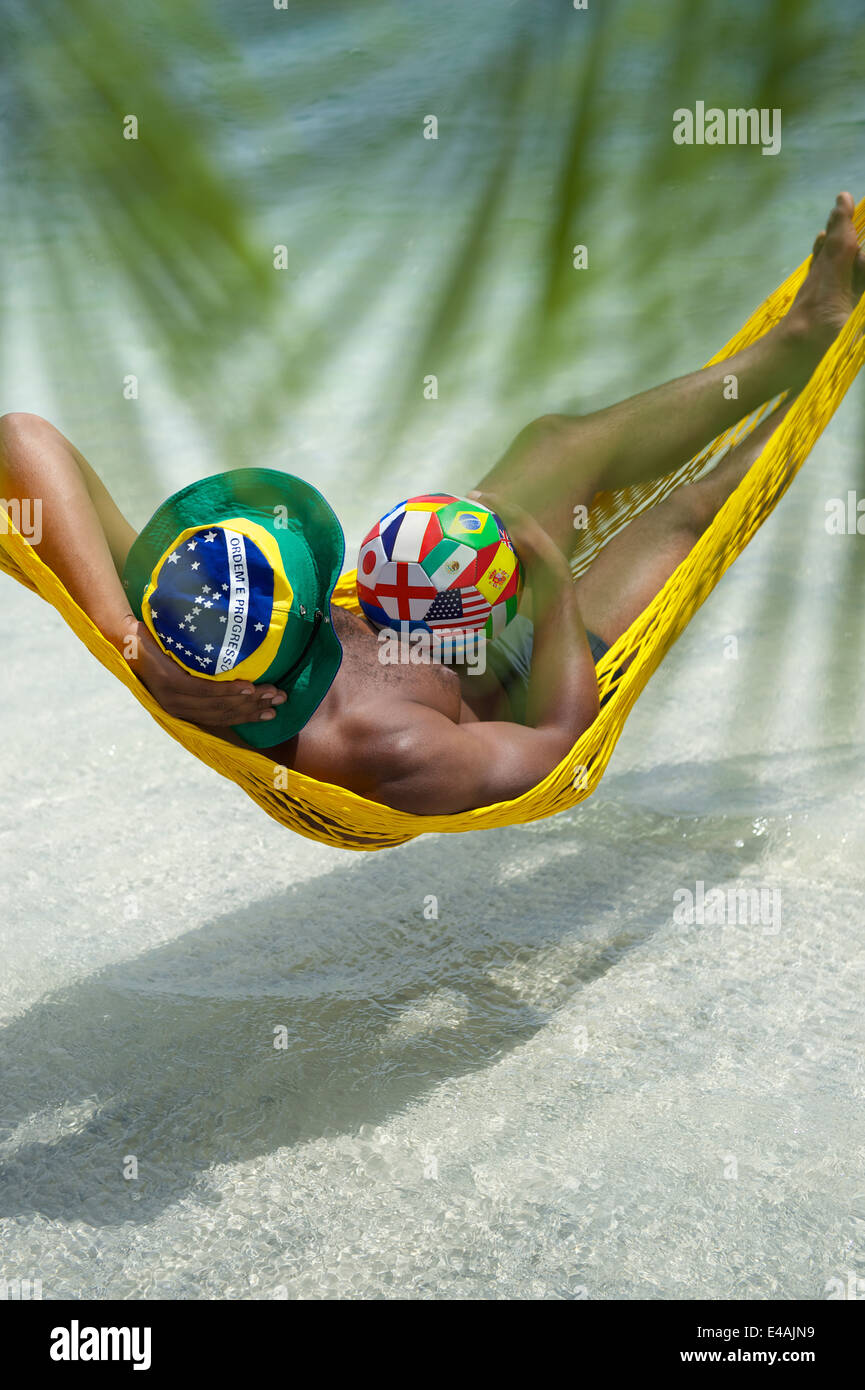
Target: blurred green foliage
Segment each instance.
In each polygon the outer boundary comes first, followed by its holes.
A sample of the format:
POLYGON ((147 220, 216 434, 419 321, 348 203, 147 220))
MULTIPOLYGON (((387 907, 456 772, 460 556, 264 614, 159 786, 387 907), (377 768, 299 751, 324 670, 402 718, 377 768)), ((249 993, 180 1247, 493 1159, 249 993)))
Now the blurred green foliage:
MULTIPOLYGON (((320 386, 353 333, 378 363, 369 388, 369 456, 383 469, 422 420, 421 378, 436 371, 454 400, 482 397, 491 414, 504 403, 579 407, 601 389, 586 372, 562 401, 562 365, 590 361, 611 322, 628 343, 610 393, 675 360, 694 305, 718 305, 718 278, 765 243, 771 208, 797 179, 796 128, 819 128, 823 113, 857 110, 865 45, 854 2, 815 7, 809 0, 607 0, 579 13, 565 0, 462 4, 290 2, 285 10, 251 3, 204 5, 203 0, 31 0, 7 13, 2 86, 6 253, 37 247, 56 313, 38 324, 42 349, 57 371, 76 372, 83 389, 105 374, 118 344, 105 341, 99 366, 87 362, 81 321, 96 296, 114 293, 208 433, 216 460, 235 460, 241 438, 263 449, 299 400, 320 386), (671 138, 673 109, 699 100, 721 106, 781 107, 787 145, 781 158, 764 158, 753 148, 676 147, 671 138), (402 279, 405 313, 380 326, 381 304, 402 279), (429 111, 440 118, 439 140, 423 142, 420 123, 429 111), (572 247, 589 244, 591 273, 573 271, 572 247), (273 270, 273 245, 289 246, 290 273, 273 270), (140 120, 136 142, 121 137, 129 113, 140 120)), ((753 306, 746 286, 724 326, 730 332, 753 306)), ((767 293, 780 274, 768 255, 769 274, 749 277, 767 293)))

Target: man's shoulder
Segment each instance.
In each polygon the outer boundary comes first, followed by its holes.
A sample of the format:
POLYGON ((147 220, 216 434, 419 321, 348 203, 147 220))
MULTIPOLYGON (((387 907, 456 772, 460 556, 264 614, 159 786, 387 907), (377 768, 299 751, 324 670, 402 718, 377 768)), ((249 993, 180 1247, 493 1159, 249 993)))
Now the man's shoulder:
POLYGON ((416 762, 435 740, 436 733, 442 735, 458 727, 447 715, 421 702, 397 697, 377 701, 373 704, 348 712, 337 721, 335 737, 341 748, 359 765, 375 764, 383 770, 407 762, 416 762))
POLYGON ((452 741, 460 736, 460 726, 446 715, 420 702, 396 698, 373 709, 347 715, 328 750, 327 756, 342 784, 395 808, 422 814, 427 811, 442 779, 446 778, 456 756, 452 741))
POLYGON ((389 787, 411 778, 427 779, 431 765, 444 760, 438 756, 448 728, 457 728, 446 717, 417 703, 397 699, 380 701, 368 708, 349 709, 323 721, 313 720, 300 734, 291 764, 298 772, 345 787, 360 794, 377 799, 389 787))

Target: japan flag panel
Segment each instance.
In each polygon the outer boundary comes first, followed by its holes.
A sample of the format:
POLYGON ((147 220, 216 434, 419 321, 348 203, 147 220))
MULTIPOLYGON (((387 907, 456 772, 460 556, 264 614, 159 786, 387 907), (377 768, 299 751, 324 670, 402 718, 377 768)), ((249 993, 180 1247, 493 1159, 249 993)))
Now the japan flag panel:
POLYGON ((357 568, 358 581, 371 589, 375 586, 377 575, 383 565, 387 562, 387 558, 381 536, 376 534, 362 545, 358 555, 357 568))

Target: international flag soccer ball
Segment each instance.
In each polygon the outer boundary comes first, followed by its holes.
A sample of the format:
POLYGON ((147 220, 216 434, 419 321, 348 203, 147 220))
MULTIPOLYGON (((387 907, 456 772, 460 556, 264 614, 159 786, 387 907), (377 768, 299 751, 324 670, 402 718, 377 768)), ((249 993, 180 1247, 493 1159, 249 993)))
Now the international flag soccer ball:
POLYGON ((374 625, 401 633, 425 630, 444 639, 448 634, 455 638, 461 633, 482 632, 488 637, 497 636, 516 613, 523 582, 522 567, 502 520, 484 505, 447 494, 429 494, 403 501, 379 520, 361 543, 357 565, 357 594, 364 613, 374 625))

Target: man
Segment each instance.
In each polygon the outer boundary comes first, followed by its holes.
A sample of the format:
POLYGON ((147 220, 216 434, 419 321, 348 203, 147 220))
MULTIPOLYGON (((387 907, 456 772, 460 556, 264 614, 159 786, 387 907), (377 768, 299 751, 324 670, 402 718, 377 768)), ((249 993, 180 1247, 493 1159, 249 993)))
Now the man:
MULTIPOLYGON (((221 681, 193 674, 180 661, 206 660, 193 644, 172 657, 150 600, 170 591, 174 533, 162 526, 162 550, 146 529, 138 539, 83 456, 48 423, 30 415, 7 415, 1 420, 0 494, 6 499, 42 498, 44 532, 36 550, 169 714, 205 727, 232 742, 264 747, 272 761, 402 810, 424 815, 453 813, 516 797, 548 775, 599 713, 595 661, 627 629, 678 566, 740 480, 847 319, 865 284, 865 259, 858 249, 851 194, 842 192, 814 246, 810 271, 788 315, 760 340, 727 360, 588 416, 547 415, 524 429, 472 495, 501 515, 525 567, 532 622, 521 611, 490 650, 491 668, 483 679, 439 665, 382 665, 377 632, 367 621, 329 603, 333 574, 309 606, 287 601, 305 619, 290 634, 275 606, 281 625, 253 678, 230 679, 237 667, 226 666, 221 681), (575 506, 589 507, 595 494, 666 475, 753 409, 787 390, 790 398, 706 477, 680 488, 613 538, 575 584, 568 565, 575 506), (133 596, 120 583, 139 547, 160 565, 133 596), (296 693, 315 653, 324 673, 302 702, 296 693), (723 381, 735 374, 739 398, 727 400, 723 381), (265 732, 270 721, 291 731, 284 740, 265 732)), ((272 537, 256 531, 259 558, 271 553, 278 584, 304 556, 277 555, 272 537)), ((211 621, 203 592, 185 600, 211 621)), ((316 492, 293 478, 298 499, 316 492)), ((333 539, 326 569, 332 571, 339 544, 333 539)), ((186 617, 178 608, 175 622, 187 634, 186 617)))

